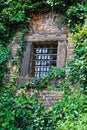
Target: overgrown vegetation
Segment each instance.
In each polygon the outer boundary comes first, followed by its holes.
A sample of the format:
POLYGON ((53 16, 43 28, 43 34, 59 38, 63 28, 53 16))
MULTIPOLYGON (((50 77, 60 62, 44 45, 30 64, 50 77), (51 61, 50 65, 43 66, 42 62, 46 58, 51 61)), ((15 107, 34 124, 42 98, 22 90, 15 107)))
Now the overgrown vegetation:
POLYGON ((87 90, 87 19, 84 24, 81 28, 77 27, 75 28, 77 28, 77 32, 75 32, 74 36, 73 36, 75 44, 75 48, 74 50, 75 54, 74 58, 71 62, 70 64, 69 62, 69 66, 71 70, 71 74, 70 77, 69 77, 73 84, 74 82, 74 84, 79 83, 83 88, 83 90, 87 90))
MULTIPOLYGON (((0 107, 0 130, 69 130, 67 129, 74 130, 86 130, 87 128, 87 95, 86 97, 87 89, 87 34, 87 21, 85 20, 87 12, 87 4, 86 0, 80 1, 82 0, 76 1, 78 0, 70 0, 69 2, 65 0, 51 0, 39 1, 33 0, 35 1, 28 0, 24 1, 8 0, 5 1, 1 0, 0 9, 0 17, 1 15, 0 22, 0 66, 0 87, 0 100, 1 98, 0 107), (26 86, 20 86, 20 87, 16 85, 16 79, 18 74, 18 70, 16 70, 16 71, 12 77, 9 84, 8 85, 6 84, 2 85, 3 79, 5 73, 7 68, 5 62, 7 59, 10 51, 9 46, 11 36, 21 24, 21 29, 22 28, 27 28, 23 26, 22 25, 24 22, 27 27, 27 24, 30 20, 30 14, 35 12, 39 13, 44 11, 47 11, 50 9, 54 10, 57 12, 65 13, 65 18, 66 22, 70 28, 73 33, 73 37, 75 45, 75 55, 73 60, 69 63, 68 68, 65 70, 69 69, 70 73, 61 83, 60 81, 60 89, 64 92, 63 96, 60 101, 58 101, 52 108, 51 106, 49 110, 46 110, 43 106, 41 101, 37 101, 36 96, 35 98, 35 93, 36 89, 32 94, 33 95, 26 94, 27 89, 26 86), (45 6, 45 10, 44 9, 44 4, 45 6)), ((49 82, 51 78, 65 76, 64 72, 56 69, 54 69, 42 80, 44 81, 41 80, 39 88, 43 88, 45 85, 49 87, 49 82)), ((17 54, 21 55, 23 46, 23 39, 21 39, 21 48, 17 54)), ((15 65, 15 60, 14 63, 15 65)), ((38 82, 40 81, 35 81, 38 82)), ((38 88, 38 83, 37 86, 38 88)))
POLYGON ((53 10, 57 11, 61 11, 60 12, 65 14, 65 20, 68 25, 69 26, 70 26, 72 31, 75 31, 75 24, 79 24, 80 25, 81 23, 81 26, 84 22, 85 17, 86 19, 87 13, 87 1, 85 0, 81 1, 81 0, 76 1, 78 0, 68 0, 70 1, 64 0, 59 1, 61 0, 47 0, 48 4, 50 4, 52 6, 53 10))
POLYGON ((33 2, 30 0, 23 1, 17 0, 19 1, 13 0, 7 0, 5 1, 1 0, 0 3, 0 81, 4 80, 3 79, 5 71, 6 73, 6 68, 5 61, 7 60, 8 56, 8 49, 6 48, 9 48, 10 40, 13 35, 15 35, 15 34, 17 30, 22 28, 22 29, 26 28, 24 29, 28 28, 27 25, 30 21, 30 16, 29 18, 30 13, 33 13, 35 9, 36 10, 41 6, 41 2, 37 1, 33 1, 33 2), (4 66, 2 68, 2 64, 3 65, 5 65, 5 67, 4 66))
POLYGON ((86 130, 87 126, 87 96, 80 91, 78 90, 78 86, 74 86, 68 90, 67 91, 66 86, 64 90, 63 98, 59 101, 52 107, 51 106, 49 110, 46 110, 43 106, 41 101, 38 102, 35 96, 35 91, 32 92, 32 95, 26 94, 26 87, 25 89, 21 89, 21 88, 17 90, 15 83, 17 75, 17 72, 15 72, 10 82, 9 86, 1 88, 0 89, 1 94, 0 96, 1 100, 0 107, 0 129, 3 130, 7 129, 10 130, 10 129, 15 130, 35 130, 33 129, 40 130, 63 130, 72 129, 72 130, 76 129, 77 130, 81 129, 82 130, 86 130))
MULTIPOLYGON (((65 77, 65 71, 63 70, 61 70, 55 67, 51 67, 51 68, 46 76, 41 77, 41 78, 38 77, 34 78, 36 77, 33 78, 28 82, 26 84, 27 89, 29 89, 30 85, 32 87, 37 87, 35 88, 40 89, 47 88, 48 86, 48 88, 53 86, 49 86, 52 84, 50 82, 53 80, 58 80, 56 88, 57 87, 58 88, 63 81, 65 77)), ((54 85, 53 87, 55 87, 54 85)))

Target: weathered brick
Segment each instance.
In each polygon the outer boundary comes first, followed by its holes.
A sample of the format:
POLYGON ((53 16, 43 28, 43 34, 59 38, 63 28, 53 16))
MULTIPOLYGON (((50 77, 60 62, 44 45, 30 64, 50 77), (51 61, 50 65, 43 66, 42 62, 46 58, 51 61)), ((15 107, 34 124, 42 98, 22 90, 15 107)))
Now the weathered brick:
MULTIPOLYGON (((62 68, 65 64, 66 60, 66 58, 68 62, 73 56, 73 51, 74 47, 72 43, 73 43, 73 41, 70 35, 70 34, 69 30, 66 35, 66 26, 67 25, 58 23, 62 18, 62 17, 64 17, 59 14, 53 13, 50 13, 46 14, 36 15, 32 15, 34 16, 30 24, 29 25, 29 29, 27 35, 25 37, 25 41, 33 41, 37 42, 42 41, 58 41, 58 45, 57 62, 57 67, 62 68)), ((52 91, 49 92, 45 90, 41 90, 37 92, 36 91, 36 95, 37 99, 41 98, 45 107, 53 106, 51 105, 62 97, 61 96, 62 94, 60 92, 52 91)), ((12 44, 11 49, 11 56, 16 57, 16 53, 19 48, 19 44, 21 35, 16 39, 17 38, 13 38, 13 43, 15 43, 16 44, 12 44)), ((21 83, 25 83, 28 79, 29 80, 28 74, 24 74, 25 77, 23 77, 23 75, 19 77, 19 79, 21 83)), ((8 75, 12 75, 16 68, 16 66, 11 67, 11 63, 9 66, 9 70, 8 75)), ((25 69, 27 68, 28 71, 28 66, 29 65, 24 66, 24 70, 25 69)), ((9 64, 11 61, 12 60, 9 60, 9 64)), ((22 62, 25 63, 25 60, 22 62)), ((28 61, 26 64, 29 63, 28 61)), ((22 73, 24 73, 23 70, 22 73)), ((27 53, 26 56, 27 58, 27 53)), ((28 59, 29 61, 29 58, 28 59)))
POLYGON ((41 99, 43 104, 46 108, 49 108, 51 106, 60 99, 62 94, 60 93, 62 92, 54 91, 48 91, 44 89, 45 90, 39 90, 36 94, 37 99, 41 99))

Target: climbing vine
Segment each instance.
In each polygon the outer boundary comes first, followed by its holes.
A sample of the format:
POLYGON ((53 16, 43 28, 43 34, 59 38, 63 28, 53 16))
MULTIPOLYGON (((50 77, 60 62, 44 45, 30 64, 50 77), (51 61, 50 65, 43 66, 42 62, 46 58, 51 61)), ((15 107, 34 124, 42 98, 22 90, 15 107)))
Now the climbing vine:
MULTIPOLYGON (((9 53, 9 42, 13 34, 15 34, 15 30, 18 28, 24 28, 24 22, 26 26, 30 21, 31 20, 30 15, 32 13, 37 13, 35 12, 43 13, 45 6, 45 12, 49 10, 59 11, 64 14, 65 14, 65 21, 72 31, 74 35, 73 36, 75 44, 75 55, 74 60, 72 60, 69 64, 70 76, 66 77, 64 81, 61 85, 64 95, 63 93, 63 98, 52 107, 48 110, 45 109, 42 104, 41 100, 37 101, 36 97, 34 92, 33 91, 31 96, 27 92, 26 85, 24 88, 23 86, 23 91, 21 91, 22 87, 21 85, 20 87, 16 85, 16 81, 18 73, 17 69, 11 78, 9 85, 5 84, 1 87, 0 88, 0 100, 1 98, 0 107, 0 129, 3 130, 38 130, 65 130, 69 129, 76 130, 81 129, 86 130, 87 126, 87 97, 85 93, 87 93, 87 58, 87 22, 84 23, 84 21, 87 16, 87 1, 85 0, 70 0, 69 2, 66 0, 41 0, 43 1, 35 0, 27 0, 23 1, 19 0, 18 1, 14 0, 7 0, 5 1, 1 0, 0 3, 0 17, 1 15, 0 22, 0 66, 0 86, 2 85, 3 79, 5 73, 7 68, 5 62, 7 60, 9 53), (19 89, 19 94, 18 92, 19 89)), ((60 74, 60 78, 64 73, 61 71, 55 69, 50 72, 46 78, 44 78, 40 85, 41 88, 49 82, 50 76, 53 78, 54 75, 54 77, 60 74)), ((23 46, 23 42, 21 42, 21 48, 18 53, 20 56, 22 51, 23 46)))

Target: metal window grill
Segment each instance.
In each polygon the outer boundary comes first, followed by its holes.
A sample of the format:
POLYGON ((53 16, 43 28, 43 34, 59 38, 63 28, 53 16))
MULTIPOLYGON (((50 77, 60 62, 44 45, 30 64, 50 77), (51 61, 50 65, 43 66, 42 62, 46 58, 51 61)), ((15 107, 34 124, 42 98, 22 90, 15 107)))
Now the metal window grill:
POLYGON ((52 44, 43 45, 45 44, 42 45, 40 44, 38 45, 34 45, 34 49, 33 56, 32 61, 33 59, 32 64, 33 62, 32 67, 33 72, 32 72, 35 78, 36 77, 40 77, 45 76, 48 72, 50 70, 51 66, 56 66, 57 52, 57 43, 56 45, 52 44))

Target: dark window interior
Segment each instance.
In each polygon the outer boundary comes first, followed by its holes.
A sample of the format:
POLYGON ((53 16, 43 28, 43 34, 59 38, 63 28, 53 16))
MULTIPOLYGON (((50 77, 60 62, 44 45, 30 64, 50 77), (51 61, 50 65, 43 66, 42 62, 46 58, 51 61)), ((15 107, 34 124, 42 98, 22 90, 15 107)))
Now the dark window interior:
POLYGON ((40 77, 45 76, 48 72, 50 70, 51 66, 56 66, 57 54, 57 49, 58 43, 56 42, 47 42, 43 43, 33 43, 32 56, 32 61, 31 68, 32 72, 31 72, 33 77, 40 77))

